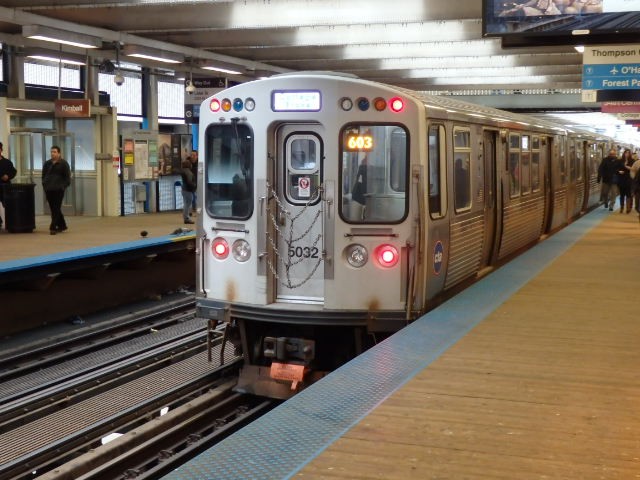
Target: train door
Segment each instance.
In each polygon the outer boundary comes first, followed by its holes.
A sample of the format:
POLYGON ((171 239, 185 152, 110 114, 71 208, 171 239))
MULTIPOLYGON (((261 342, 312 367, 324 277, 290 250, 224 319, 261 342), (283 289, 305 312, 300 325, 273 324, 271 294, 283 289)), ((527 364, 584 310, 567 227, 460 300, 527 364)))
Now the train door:
POLYGON ((444 289, 449 255, 449 231, 447 171, 447 153, 446 130, 444 124, 431 124, 428 129, 428 144, 427 183, 428 187, 427 194, 427 202, 426 223, 428 227, 426 242, 427 273, 426 280, 426 301, 431 300, 444 289))
POLYGON ((283 125, 276 133, 276 158, 274 176, 269 183, 276 188, 268 194, 272 198, 268 220, 272 223, 269 229, 269 242, 277 260, 275 265, 271 266, 276 301, 294 303, 298 301, 324 303, 324 271, 325 235, 322 192, 323 130, 319 125, 296 125, 283 125))
POLYGON ((579 142, 573 138, 569 138, 567 142, 566 159, 567 168, 566 173, 566 181, 567 187, 566 191, 567 199, 567 217, 570 219, 576 215, 578 207, 578 198, 580 194, 578 182, 577 167, 578 162, 577 155, 577 148, 579 148, 579 142))
POLYGON ((483 134, 483 153, 482 158, 484 162, 484 212, 485 234, 482 257, 480 268, 491 265, 497 247, 496 240, 499 236, 497 231, 498 225, 496 214, 497 212, 497 187, 496 183, 497 173, 497 149, 496 151, 498 131, 493 131, 485 130, 483 134))
POLYGON ((545 203, 545 211, 543 223, 543 233, 549 233, 552 227, 554 204, 554 198, 552 184, 552 180, 553 172, 552 168, 555 146, 552 138, 548 137, 543 137, 540 152, 541 156, 540 163, 542 170, 542 179, 545 203))

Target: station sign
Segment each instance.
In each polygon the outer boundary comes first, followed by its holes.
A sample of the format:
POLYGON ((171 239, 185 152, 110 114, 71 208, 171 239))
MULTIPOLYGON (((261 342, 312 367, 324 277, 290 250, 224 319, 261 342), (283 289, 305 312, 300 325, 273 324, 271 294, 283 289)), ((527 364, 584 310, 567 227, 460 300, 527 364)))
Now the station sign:
POLYGON ((54 103, 54 113, 56 118, 87 118, 91 116, 90 107, 90 101, 87 99, 56 99, 54 103))
POLYGON ((194 77, 191 80, 196 90, 191 93, 185 92, 185 123, 199 123, 200 111, 200 106, 203 101, 227 87, 237 84, 237 82, 229 82, 226 78, 218 77, 198 78, 194 77))
POLYGON ((640 113, 640 102, 628 101, 619 101, 617 102, 602 102, 601 109, 602 113, 640 113))
MULTIPOLYGON (((619 100, 627 98, 627 91, 640 90, 640 45, 605 45, 603 46, 586 46, 583 56, 582 97, 583 102, 592 102, 613 99, 619 100), (618 93, 598 94, 598 92, 617 89, 618 93)), ((636 99, 634 94, 630 94, 628 100, 636 99)))
POLYGON ((619 64, 597 65, 583 65, 582 88, 592 90, 623 89, 629 89, 640 88, 640 63, 636 64, 619 64))
POLYGON ((636 121, 640 120, 640 113, 618 113, 617 112, 616 117, 621 120, 629 120, 636 121))

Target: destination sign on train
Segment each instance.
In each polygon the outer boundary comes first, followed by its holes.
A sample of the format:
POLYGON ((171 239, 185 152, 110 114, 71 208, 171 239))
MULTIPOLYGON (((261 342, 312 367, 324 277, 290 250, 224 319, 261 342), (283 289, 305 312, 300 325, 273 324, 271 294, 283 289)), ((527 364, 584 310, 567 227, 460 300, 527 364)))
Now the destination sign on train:
POLYGON ((274 91, 272 94, 272 110, 282 112, 311 111, 319 111, 321 104, 321 95, 319 91, 274 91))

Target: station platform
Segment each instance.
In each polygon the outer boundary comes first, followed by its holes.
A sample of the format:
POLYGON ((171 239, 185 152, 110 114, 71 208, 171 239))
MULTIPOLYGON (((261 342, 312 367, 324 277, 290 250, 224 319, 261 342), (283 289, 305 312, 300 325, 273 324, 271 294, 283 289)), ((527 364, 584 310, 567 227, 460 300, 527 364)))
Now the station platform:
POLYGON ((184 225, 180 211, 112 217, 67 216, 68 230, 53 236, 49 232, 50 216, 37 216, 35 231, 27 233, 11 233, 5 230, 0 230, 0 337, 31 328, 60 321, 153 296, 181 285, 193 286, 195 282, 195 225, 184 225))
POLYGON ((637 214, 621 214, 598 208, 552 236, 291 399, 171 474, 166 479, 394 479, 627 479, 640 477, 640 322, 639 318, 640 226, 637 214))

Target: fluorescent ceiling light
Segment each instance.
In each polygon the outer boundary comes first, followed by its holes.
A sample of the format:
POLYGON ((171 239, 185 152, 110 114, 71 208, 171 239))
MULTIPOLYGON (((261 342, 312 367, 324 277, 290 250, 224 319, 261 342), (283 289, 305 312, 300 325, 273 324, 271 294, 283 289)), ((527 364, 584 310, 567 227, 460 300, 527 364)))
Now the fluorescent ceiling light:
POLYGON ((22 27, 22 34, 24 37, 74 46, 82 48, 98 48, 102 46, 102 41, 100 38, 78 33, 59 30, 53 28, 36 25, 26 25, 22 27))
POLYGON ((204 66, 201 68, 208 70, 220 72, 229 74, 238 75, 243 74, 240 71, 227 68, 211 66, 204 66))
POLYGON ((138 58, 142 58, 166 63, 173 63, 175 64, 184 62, 184 56, 180 54, 136 45, 125 45, 123 51, 124 55, 138 58))
POLYGON ((51 56, 41 55, 28 55, 28 58, 30 58, 58 63, 62 61, 61 63, 81 66, 85 66, 85 62, 83 62, 66 58, 62 58, 62 59, 51 56))
POLYGON ((32 112, 49 112, 52 110, 36 109, 27 108, 11 107, 7 107, 7 110, 12 111, 32 112))

